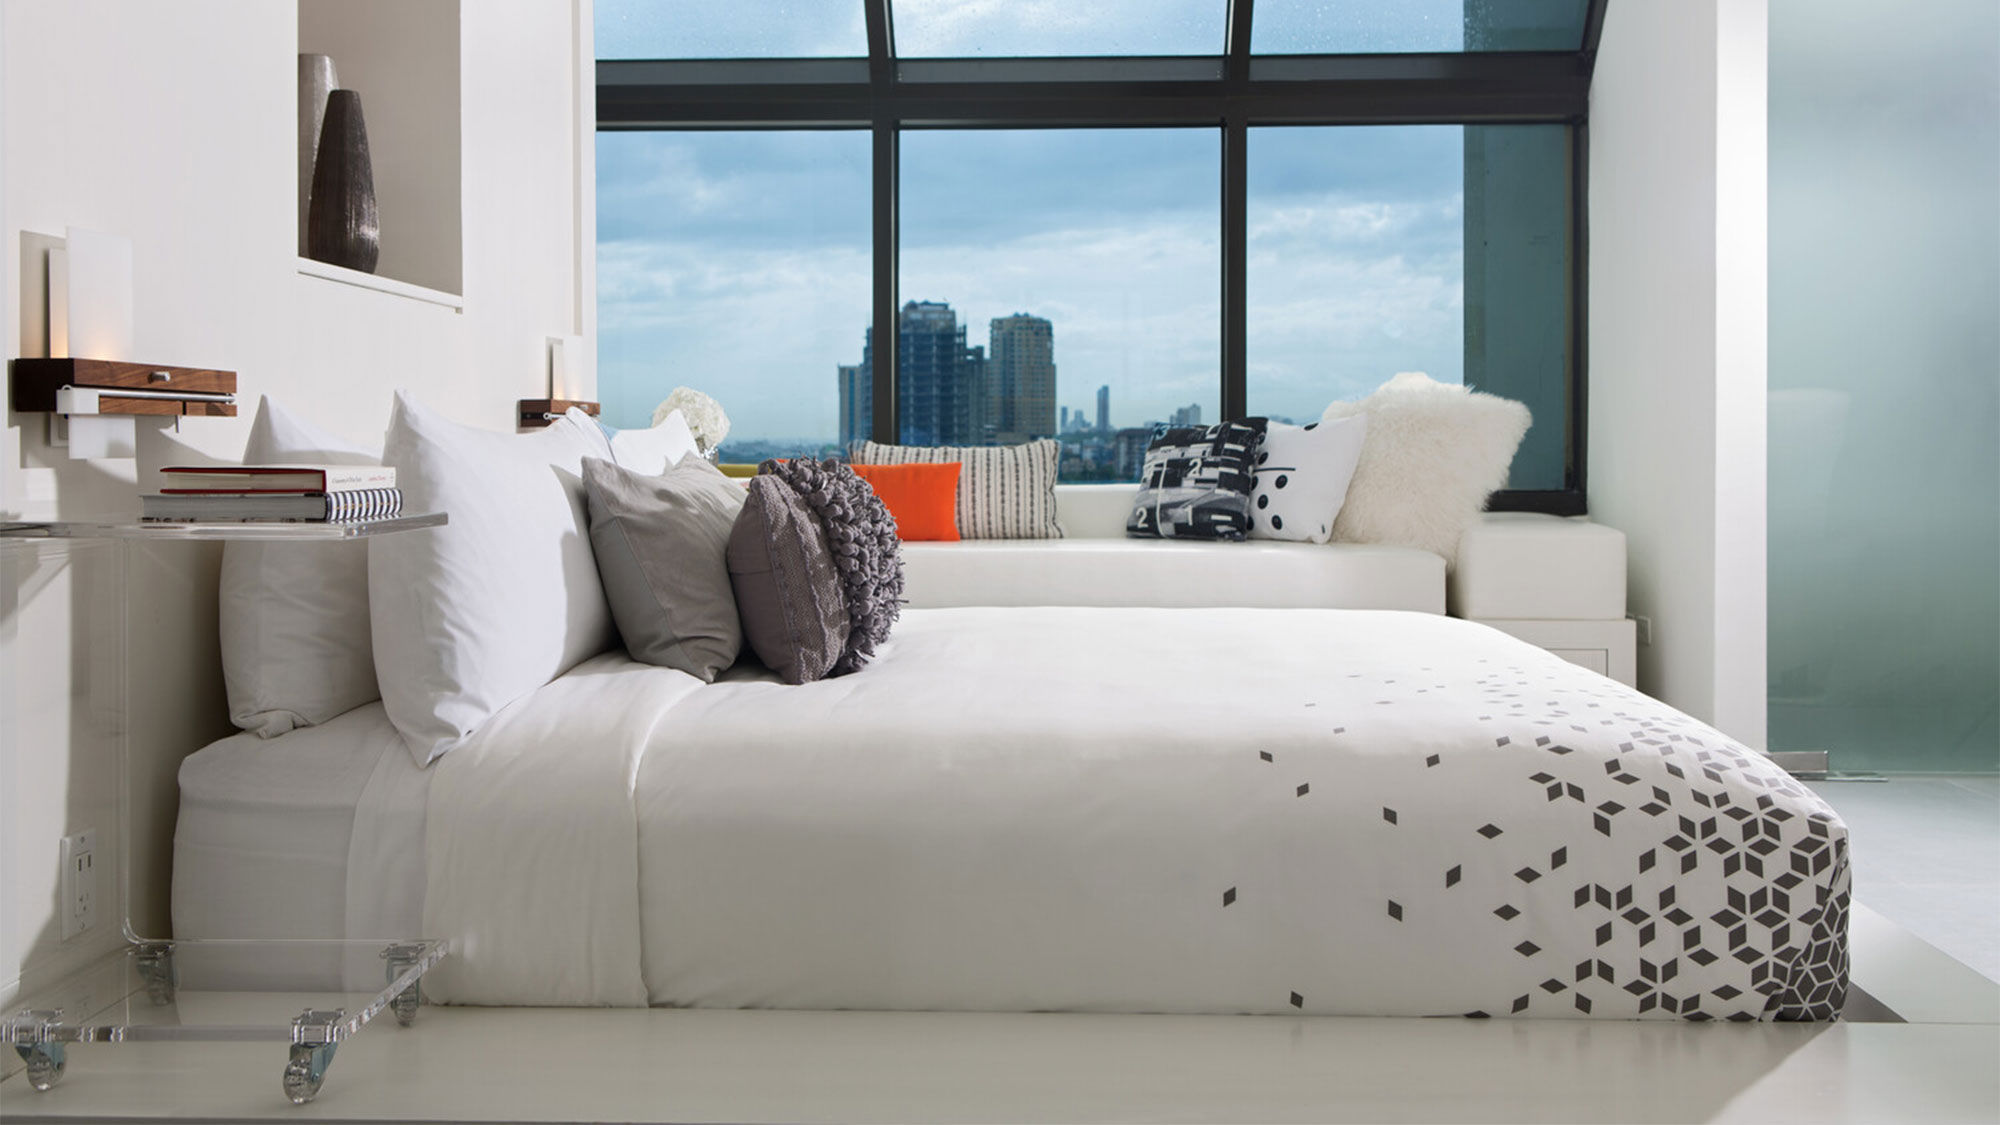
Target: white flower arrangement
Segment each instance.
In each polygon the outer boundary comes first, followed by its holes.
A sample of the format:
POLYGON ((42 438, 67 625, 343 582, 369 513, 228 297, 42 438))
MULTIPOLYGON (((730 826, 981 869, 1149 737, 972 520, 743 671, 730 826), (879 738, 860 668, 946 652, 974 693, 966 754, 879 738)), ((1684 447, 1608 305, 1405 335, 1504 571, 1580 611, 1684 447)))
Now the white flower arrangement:
POLYGON ((722 408, 711 396, 681 385, 675 388, 656 409, 653 416, 653 424, 658 426, 673 410, 680 410, 703 455, 712 458, 729 431, 731 423, 722 408))

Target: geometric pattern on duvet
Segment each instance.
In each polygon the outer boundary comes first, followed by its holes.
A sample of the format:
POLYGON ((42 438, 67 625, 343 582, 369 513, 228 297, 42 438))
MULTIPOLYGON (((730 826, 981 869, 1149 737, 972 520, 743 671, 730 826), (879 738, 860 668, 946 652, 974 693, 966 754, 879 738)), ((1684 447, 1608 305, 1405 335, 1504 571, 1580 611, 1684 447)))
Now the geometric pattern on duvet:
MULTIPOLYGON (((1447 833, 1462 854, 1395 882, 1380 904, 1387 922, 1402 926, 1473 900, 1493 903, 1483 939, 1507 944, 1519 961, 1504 983, 1495 982, 1490 1008, 1459 1013, 1474 1019, 1493 1015, 1808 1021, 1836 1020, 1847 1000, 1850 873, 1846 828, 1817 795, 1758 755, 1672 708, 1607 681, 1590 685, 1513 666, 1496 666, 1474 684, 1492 734, 1489 746, 1428 754, 1423 767, 1438 785, 1450 785, 1452 760, 1469 753, 1505 759, 1518 786, 1540 790, 1546 806, 1532 820, 1471 818, 1447 833), (1546 949, 1521 927, 1535 915, 1562 915, 1591 934, 1587 954, 1546 949), (1577 753, 1566 741, 1616 738, 1616 756, 1601 758, 1577 753), (1638 835, 1615 831, 1630 820, 1651 822, 1659 832, 1638 835)), ((1270 751, 1245 754, 1301 799, 1338 778, 1291 777, 1270 751)), ((1382 805, 1385 848, 1411 823, 1405 810, 1382 805)), ((1217 897, 1221 910, 1255 910, 1232 885, 1217 897)), ((1294 989, 1288 1003, 1304 1010, 1311 997, 1294 989)), ((1383 694, 1395 695, 1396 678, 1382 679, 1383 694)))

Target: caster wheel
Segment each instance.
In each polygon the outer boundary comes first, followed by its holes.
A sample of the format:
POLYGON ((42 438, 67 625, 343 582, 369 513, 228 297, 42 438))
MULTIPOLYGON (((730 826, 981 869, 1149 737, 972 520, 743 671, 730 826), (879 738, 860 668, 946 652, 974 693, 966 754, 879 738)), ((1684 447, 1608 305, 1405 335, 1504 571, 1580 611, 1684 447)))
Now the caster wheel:
POLYGON ((403 1027, 411 1026, 417 1014, 420 1002, 418 988, 413 985, 396 996, 391 1002, 391 1008, 399 1025, 403 1027))
POLYGON ((295 1059, 287 1064, 283 1077, 283 1085, 286 1096, 292 1104, 301 1105, 308 1103, 317 1095, 324 1078, 312 1076, 309 1063, 295 1059))
POLYGON ((288 1099, 295 1105, 302 1105, 313 1100, 321 1089, 325 1075, 334 1054, 335 1044, 330 1043, 321 1045, 294 1044, 283 1074, 283 1088, 288 1099))
POLYGON ((17 1047, 17 1051, 26 1065, 26 1073, 30 1086, 37 1091, 47 1091, 60 1081, 66 1069, 66 1058, 63 1045, 58 1043, 43 1043, 17 1047))

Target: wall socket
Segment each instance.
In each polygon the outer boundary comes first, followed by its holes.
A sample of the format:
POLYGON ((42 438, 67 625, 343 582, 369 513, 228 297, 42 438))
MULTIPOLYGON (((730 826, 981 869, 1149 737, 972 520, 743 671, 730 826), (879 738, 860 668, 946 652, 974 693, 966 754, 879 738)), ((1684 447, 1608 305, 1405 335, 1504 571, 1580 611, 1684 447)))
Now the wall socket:
POLYGON ((1652 622, 1650 616, 1635 614, 1628 614, 1628 618, 1635 622, 1636 644, 1640 646, 1650 646, 1652 642, 1652 622))
POLYGON ((97 904, 97 877, 95 868, 96 834, 94 829, 88 829, 61 840, 62 872, 60 882, 61 939, 67 940, 80 935, 95 925, 97 904))

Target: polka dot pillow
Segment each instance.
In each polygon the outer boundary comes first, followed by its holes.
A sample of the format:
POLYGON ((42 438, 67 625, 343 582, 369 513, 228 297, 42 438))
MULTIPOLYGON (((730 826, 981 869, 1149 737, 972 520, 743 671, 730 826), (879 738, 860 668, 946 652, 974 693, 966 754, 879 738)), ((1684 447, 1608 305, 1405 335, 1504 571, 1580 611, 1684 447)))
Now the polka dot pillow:
POLYGON ((1251 500, 1249 538, 1327 543, 1331 538, 1334 522, 1345 499, 1366 435, 1365 414, 1299 426, 1269 422, 1255 458, 1255 482, 1251 500))

